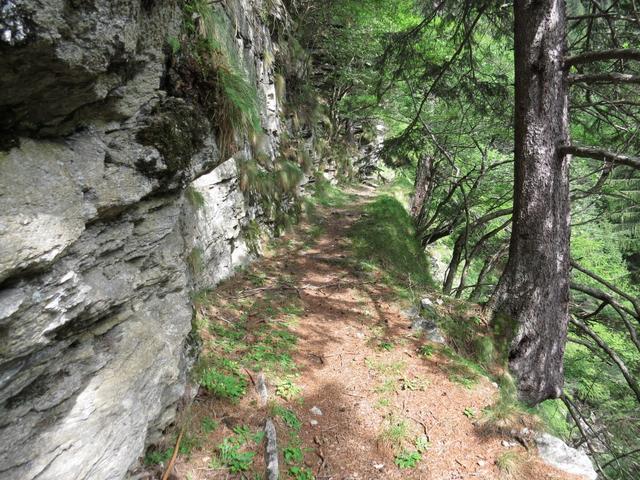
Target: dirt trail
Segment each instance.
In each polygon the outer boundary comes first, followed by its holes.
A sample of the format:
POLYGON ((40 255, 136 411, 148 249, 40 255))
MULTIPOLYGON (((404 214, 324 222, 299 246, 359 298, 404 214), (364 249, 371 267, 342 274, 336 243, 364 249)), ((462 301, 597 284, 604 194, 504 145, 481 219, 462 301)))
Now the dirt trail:
MULTIPOLYGON (((297 288, 289 294, 296 296, 304 310, 291 330, 298 337, 293 357, 299 368, 300 376, 295 383, 302 388, 301 399, 286 402, 302 422, 299 436, 305 449, 304 463, 318 479, 394 479, 407 478, 439 480, 505 478, 505 472, 496 466, 496 460, 513 450, 519 468, 512 478, 533 479, 565 479, 574 478, 544 466, 520 446, 503 447, 503 438, 481 436, 478 425, 483 409, 496 400, 497 387, 484 377, 470 385, 456 382, 448 358, 437 353, 428 357, 420 354, 418 348, 426 342, 412 335, 407 318, 389 287, 365 277, 354 267, 346 232, 362 214, 363 206, 375 193, 367 188, 357 191, 357 200, 344 208, 321 211, 323 232, 311 247, 303 245, 302 229, 285 237, 270 256, 259 261, 253 268, 253 272, 277 272, 297 288), (415 440, 426 436, 430 443, 413 468, 401 469, 393 462, 400 451, 416 451, 415 440), (321 416, 310 412, 313 407, 320 408, 321 416)), ((232 419, 257 426, 264 417, 264 409, 257 408, 255 398, 243 400, 236 405, 199 396, 196 402, 195 415, 232 419)), ((187 459, 179 461, 176 472, 179 478, 244 478, 241 474, 207 468, 215 442, 209 439, 187 459)), ((219 288, 230 295, 253 288, 240 276, 219 288)), ((280 421, 278 428, 280 448, 287 445, 287 431, 280 421)), ((288 478, 284 462, 281 457, 281 478, 288 478)), ((255 295, 269 290, 269 283, 264 289, 254 288, 255 295)), ((259 452, 253 464, 262 461, 259 452)))

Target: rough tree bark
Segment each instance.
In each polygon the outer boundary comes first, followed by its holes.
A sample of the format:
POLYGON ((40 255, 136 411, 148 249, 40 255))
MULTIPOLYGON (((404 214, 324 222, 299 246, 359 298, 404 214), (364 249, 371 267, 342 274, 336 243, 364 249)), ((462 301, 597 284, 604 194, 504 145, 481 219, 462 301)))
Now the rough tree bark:
POLYGON ((414 195, 411 201, 411 216, 419 223, 424 213, 424 208, 431 196, 433 185, 432 179, 433 175, 433 159, 430 155, 426 155, 421 157, 417 166, 414 195))
POLYGON ((560 148, 568 143, 568 82, 563 66, 566 49, 566 16, 564 0, 516 0, 514 5, 515 19, 515 176, 513 229, 507 265, 490 305, 494 312, 494 326, 504 334, 508 344, 510 369, 516 379, 521 400, 532 405, 549 398, 557 398, 561 395, 564 381, 563 360, 568 324, 570 258, 569 253, 570 230, 569 167, 570 158, 560 148))

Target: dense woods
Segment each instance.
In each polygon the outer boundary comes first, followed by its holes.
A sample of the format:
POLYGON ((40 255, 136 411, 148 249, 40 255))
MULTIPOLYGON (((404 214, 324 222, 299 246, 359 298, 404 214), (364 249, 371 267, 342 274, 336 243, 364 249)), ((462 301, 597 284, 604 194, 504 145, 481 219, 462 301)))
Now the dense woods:
POLYGON ((305 41, 341 67, 322 79, 332 90, 329 108, 342 114, 343 122, 333 127, 346 133, 352 125, 381 117, 390 130, 384 151, 387 165, 414 180, 411 210, 423 245, 431 252, 444 252, 448 262, 441 289, 457 298, 483 302, 493 314, 495 332, 503 338, 510 371, 516 376, 521 401, 542 405, 565 436, 592 452, 602 478, 633 478, 638 469, 639 400, 637 379, 640 366, 638 291, 638 194, 640 139, 638 127, 640 69, 638 43, 640 16, 636 2, 578 0, 494 2, 379 2, 372 0, 361 2, 330 1, 328 9, 300 3, 309 25, 324 25, 321 29, 311 29, 305 41))

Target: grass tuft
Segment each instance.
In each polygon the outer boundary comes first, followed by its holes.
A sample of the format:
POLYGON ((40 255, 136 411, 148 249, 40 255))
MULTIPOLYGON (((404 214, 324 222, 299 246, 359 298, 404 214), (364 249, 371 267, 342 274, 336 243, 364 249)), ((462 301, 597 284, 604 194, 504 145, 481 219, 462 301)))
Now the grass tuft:
POLYGON ((368 263, 373 262, 386 277, 388 283, 406 288, 424 288, 432 285, 432 281, 429 271, 429 263, 423 248, 417 239, 411 217, 399 201, 389 196, 381 196, 366 207, 363 217, 354 225, 349 234, 357 258, 368 263))

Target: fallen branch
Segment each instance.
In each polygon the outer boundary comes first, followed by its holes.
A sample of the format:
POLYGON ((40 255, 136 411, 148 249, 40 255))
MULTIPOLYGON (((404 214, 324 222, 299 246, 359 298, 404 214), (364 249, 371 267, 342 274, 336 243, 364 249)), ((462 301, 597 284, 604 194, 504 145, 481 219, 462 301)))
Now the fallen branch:
POLYGON ((180 445, 184 432, 184 426, 180 431, 178 436, 176 442, 173 453, 166 470, 162 476, 162 480, 168 480, 169 477, 174 467, 175 461, 176 461, 180 445))

